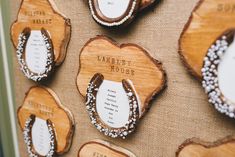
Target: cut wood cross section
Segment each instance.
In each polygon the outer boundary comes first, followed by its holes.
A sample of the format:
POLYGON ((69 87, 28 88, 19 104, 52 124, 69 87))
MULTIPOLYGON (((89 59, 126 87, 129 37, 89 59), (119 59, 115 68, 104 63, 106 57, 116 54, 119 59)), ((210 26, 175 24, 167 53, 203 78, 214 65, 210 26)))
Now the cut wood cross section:
POLYGON ((150 108, 150 102, 156 94, 163 90, 166 84, 166 74, 162 67, 161 63, 150 56, 146 50, 139 46, 134 44, 125 44, 119 45, 114 41, 104 36, 98 36, 89 40, 82 49, 80 55, 80 66, 79 73, 77 77, 77 86, 82 96, 86 97, 86 107, 89 113, 92 123, 95 127, 106 135, 113 137, 125 137, 134 130, 139 118, 143 116, 146 111, 150 108))
POLYGON ((17 20, 12 24, 11 31, 11 38, 13 43, 16 48, 18 44, 18 38, 21 32, 27 27, 28 27, 32 30, 41 30, 42 28, 48 31, 49 34, 54 48, 54 57, 55 55, 54 61, 56 65, 60 65, 63 61, 65 58, 68 44, 70 39, 71 27, 70 19, 69 19, 59 12, 53 0, 22 0, 19 11, 17 16, 17 20))
POLYGON ((234 157, 235 155, 235 138, 234 136, 230 136, 223 139, 219 140, 215 142, 206 142, 202 141, 199 139, 195 138, 186 140, 179 148, 177 152, 176 153, 176 157, 234 157))
MULTIPOLYGON (((39 86, 34 86, 36 87, 31 87, 29 91, 27 92, 24 100, 22 106, 19 107, 18 112, 18 121, 22 130, 25 132, 25 128, 26 124, 28 124, 32 121, 38 121, 41 129, 44 123, 50 124, 49 131, 52 129, 54 133, 56 141, 55 146, 56 144, 56 151, 55 149, 56 154, 62 154, 68 151, 70 147, 74 130, 74 119, 72 113, 68 109, 61 105, 61 103, 59 99, 54 92, 50 89, 45 87, 39 86), (32 118, 32 116, 35 117, 36 118, 32 118)), ((36 134, 42 133, 45 137, 45 130, 37 130, 36 134)), ((31 139, 34 141, 39 141, 41 139, 31 139)), ((39 142, 39 146, 41 142, 46 140, 45 138, 39 142)), ((34 136, 40 138, 40 137, 41 136, 34 136)))
POLYGON ((78 157, 89 157, 93 156, 106 157, 136 157, 133 153, 125 149, 114 145, 108 142, 100 140, 97 139, 86 143, 79 149, 78 153, 78 157))
POLYGON ((181 35, 179 42, 179 53, 183 61, 191 73, 197 77, 198 79, 202 79, 202 75, 201 71, 203 64, 203 60, 206 55, 208 49, 217 38, 224 32, 229 29, 234 28, 235 12, 234 5, 235 7, 235 0, 200 0, 197 5, 194 9, 181 35))

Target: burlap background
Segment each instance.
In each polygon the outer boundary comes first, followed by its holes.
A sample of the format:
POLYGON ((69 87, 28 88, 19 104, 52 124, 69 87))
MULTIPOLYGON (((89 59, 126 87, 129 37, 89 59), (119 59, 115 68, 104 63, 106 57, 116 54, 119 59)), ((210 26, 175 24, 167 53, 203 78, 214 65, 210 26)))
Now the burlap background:
MULTIPOLYGON (((187 21, 192 9, 196 4, 198 0, 165 0, 159 5, 140 14, 137 18, 128 28, 117 31, 104 28, 95 23, 91 17, 87 5, 81 0, 55 0, 58 7, 64 14, 71 19, 72 25, 72 37, 69 46, 66 60, 57 70, 52 79, 45 84, 54 90, 60 98, 63 104, 73 112, 76 122, 76 129, 71 149, 64 157, 75 157, 79 148, 83 143, 96 138, 103 139, 124 147, 130 150, 139 157, 174 157, 178 146, 187 138, 196 137, 211 141, 235 133, 235 121, 228 118, 218 113, 208 102, 199 82, 189 75, 181 62, 177 53, 178 43, 178 39, 184 25, 187 21), (154 101, 151 109, 141 121, 135 133, 125 140, 108 138, 99 133, 90 123, 84 104, 84 100, 79 94, 75 84, 75 81, 79 65, 79 53, 81 48, 88 39, 99 34, 108 35, 120 43, 127 42, 132 42, 147 48, 153 57, 163 62, 164 67, 168 75, 168 88, 159 96, 154 101)), ((14 72, 16 100, 18 107, 23 102, 24 94, 31 86, 36 84, 31 81, 27 80, 19 69, 16 63, 16 57, 14 56, 15 69, 14 72)), ((18 8, 21 0, 10 0, 12 13, 11 20, 15 20, 18 8)), ((21 132, 19 130, 19 144, 22 157, 27 155, 21 132)))

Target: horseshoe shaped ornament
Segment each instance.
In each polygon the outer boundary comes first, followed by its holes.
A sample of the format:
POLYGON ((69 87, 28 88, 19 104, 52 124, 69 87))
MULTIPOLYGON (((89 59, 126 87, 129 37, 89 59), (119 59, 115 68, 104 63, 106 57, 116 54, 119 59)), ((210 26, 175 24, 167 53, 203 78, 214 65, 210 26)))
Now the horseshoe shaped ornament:
POLYGON ((202 71, 202 75, 203 79, 202 84, 208 96, 209 102, 213 104, 218 111, 225 114, 231 118, 235 118, 235 88, 234 84, 235 76, 234 70, 235 64, 235 52, 234 54, 235 48, 235 29, 228 31, 224 33, 212 44, 207 53, 204 59, 203 67, 201 71, 202 71))
POLYGON ((30 88, 25 97, 22 105, 18 108, 17 115, 18 120, 21 130, 23 133, 25 141, 30 157, 50 157, 64 154, 65 152, 69 151, 72 142, 73 132, 74 134, 75 123, 74 118, 71 112, 66 107, 62 105, 58 97, 55 92, 48 88, 41 86, 35 86, 30 88))
POLYGON ((150 107, 150 101, 159 93, 163 90, 166 84, 166 74, 160 62, 152 58, 146 50, 138 45, 129 43, 120 45, 113 40, 105 36, 97 36, 92 38, 85 44, 80 53, 80 67, 77 79, 77 86, 80 93, 86 100, 86 108, 92 124, 102 133, 113 138, 126 138, 129 134, 133 133, 137 126, 141 117, 143 117, 150 107))
POLYGON ((88 86, 86 97, 86 107, 90 117, 91 121, 99 131, 104 133, 106 135, 114 138, 119 137, 125 138, 126 136, 134 131, 139 117, 139 107, 138 105, 140 102, 132 84, 130 80, 123 80, 122 83, 105 80, 103 75, 98 73, 93 76, 88 86))
POLYGON ((96 22, 102 25, 110 27, 123 25, 129 23, 135 16, 138 10, 139 6, 140 0, 95 0, 88 0, 89 6, 92 16, 96 22))
POLYGON ((51 41, 49 33, 43 28, 40 30, 31 30, 31 29, 27 27, 23 31, 19 36, 17 50, 16 52, 19 65, 21 70, 27 78, 36 81, 40 81, 48 77, 53 70, 55 64, 54 61, 54 55, 52 41, 51 41))
POLYGON ((53 124, 50 120, 44 120, 35 116, 36 115, 30 115, 30 116, 25 123, 24 132, 23 130, 24 136, 24 140, 26 144, 28 153, 30 157, 51 157, 55 156, 56 148, 56 136, 54 131, 53 124))

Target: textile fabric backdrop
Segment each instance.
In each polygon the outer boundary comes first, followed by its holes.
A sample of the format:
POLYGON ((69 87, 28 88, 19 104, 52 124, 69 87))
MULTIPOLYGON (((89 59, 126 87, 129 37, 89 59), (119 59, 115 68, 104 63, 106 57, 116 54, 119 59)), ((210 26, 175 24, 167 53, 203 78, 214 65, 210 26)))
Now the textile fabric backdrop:
MULTIPOLYGON (((103 139, 128 149, 134 153, 139 157, 174 157, 178 147, 185 139, 193 137, 198 137, 205 140, 213 141, 235 133, 235 121, 230 119, 216 111, 213 106, 209 104, 200 83, 191 76, 189 74, 184 66, 181 62, 177 52, 178 46, 178 40, 181 32, 198 0, 163 0, 159 5, 140 13, 133 23, 125 29, 115 30, 110 30, 95 23, 90 14, 88 7, 84 1, 80 0, 55 0, 57 6, 67 17, 71 19, 72 27, 72 34, 66 58, 63 64, 59 67, 50 80, 44 84, 55 91, 63 104, 73 112, 76 123, 76 128, 71 148, 69 152, 62 156, 73 157, 77 156, 78 148, 84 143, 94 139, 103 139), (84 103, 84 100, 78 92, 75 82, 79 66, 79 53, 84 44, 91 38, 101 34, 106 35, 121 43, 129 42, 138 44, 148 50, 153 57, 161 61, 168 75, 168 88, 152 102, 152 106, 150 110, 140 122, 136 132, 129 136, 126 140, 109 138, 98 132, 90 122, 84 103)), ((26 91, 32 86, 36 84, 25 78, 19 68, 15 54, 14 57, 15 91, 17 106, 21 105, 26 91)), ((17 13, 21 0, 10 0, 12 14, 11 19, 12 23, 16 18, 17 13)), ((27 156, 26 149, 21 131, 19 131, 19 143, 21 156, 27 156)))

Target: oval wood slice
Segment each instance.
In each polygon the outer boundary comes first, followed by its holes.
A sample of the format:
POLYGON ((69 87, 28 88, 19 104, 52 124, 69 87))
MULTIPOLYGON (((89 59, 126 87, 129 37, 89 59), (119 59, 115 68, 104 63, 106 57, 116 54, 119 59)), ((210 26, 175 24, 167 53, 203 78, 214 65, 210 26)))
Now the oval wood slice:
POLYGON ((181 145, 176 153, 176 157, 234 157, 235 155, 235 138, 234 136, 230 136, 223 139, 219 140, 215 142, 209 143, 211 142, 205 142, 195 138, 187 140, 181 145))
POLYGON ((19 107, 18 112, 18 121, 22 131, 28 118, 32 115, 44 120, 50 120, 54 126, 53 125, 56 136, 57 146, 56 154, 61 154, 69 150, 72 141, 72 137, 74 130, 74 119, 72 114, 68 109, 63 106, 62 105, 59 99, 55 93, 50 89, 45 87, 39 86, 35 86, 30 88, 28 92, 27 92, 24 100, 22 106, 19 107))
POLYGON ((208 49, 215 39, 226 30, 234 27, 235 13, 235 0, 200 0, 196 7, 194 9, 181 35, 179 42, 179 53, 183 61, 193 75, 200 79, 202 78, 201 70, 203 65, 203 59, 206 54, 208 49))
POLYGON ((92 78, 96 73, 101 73, 105 79, 118 82, 122 82, 123 79, 131 80, 140 100, 140 117, 142 117, 145 112, 150 106, 149 102, 153 99, 153 97, 161 91, 165 87, 166 83, 166 75, 164 71, 160 62, 152 58, 146 50, 139 46, 131 43, 119 45, 114 41, 104 36, 98 36, 89 40, 82 49, 80 55, 80 67, 79 72, 77 78, 77 84, 80 94, 85 97, 87 92, 88 84, 92 78))
POLYGON ((79 150, 78 153, 78 157, 92 157, 90 156, 97 157, 136 157, 133 153, 123 148, 117 146, 105 141, 99 140, 94 140, 89 142, 88 142, 83 145, 79 150))
POLYGON ((15 47, 18 45, 18 39, 19 35, 24 29, 24 28, 28 27, 32 30, 41 30, 41 28, 43 28, 49 32, 54 48, 55 59, 54 60, 56 64, 57 65, 58 65, 62 63, 66 55, 66 51, 70 38, 71 28, 70 19, 69 19, 59 12, 59 11, 53 1, 54 0, 22 0, 18 14, 17 19, 12 25, 11 30, 11 36, 13 43, 15 47))

